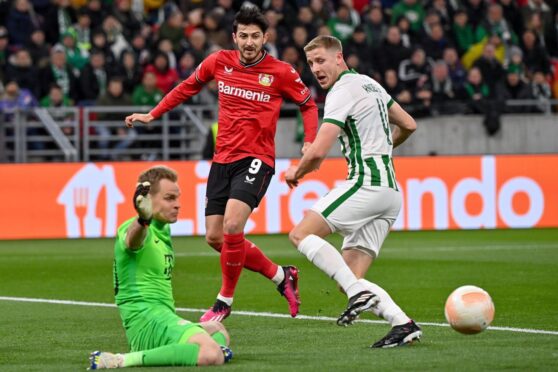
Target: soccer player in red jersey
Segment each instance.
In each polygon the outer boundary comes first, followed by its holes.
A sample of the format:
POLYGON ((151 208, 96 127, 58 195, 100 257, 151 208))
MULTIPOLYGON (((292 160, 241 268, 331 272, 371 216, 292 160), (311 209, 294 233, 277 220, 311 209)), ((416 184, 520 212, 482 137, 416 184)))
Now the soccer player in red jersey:
POLYGON ((263 47, 267 39, 268 22, 256 6, 242 7, 233 24, 233 40, 239 50, 221 50, 210 55, 199 65, 194 73, 166 95, 160 103, 147 114, 135 113, 125 118, 126 125, 131 128, 134 122, 148 123, 199 92, 205 83, 213 79, 217 81, 219 96, 219 128, 213 160, 207 184, 206 225, 206 239, 209 245, 221 252, 222 285, 215 304, 201 317, 200 321, 223 320, 230 314, 235 288, 243 267, 260 273, 274 282, 280 293, 288 300, 291 316, 296 316, 300 304, 297 285, 298 271, 294 266, 280 266, 274 263, 253 243, 245 239, 243 231, 248 218, 264 196, 274 172, 275 146, 274 140, 282 99, 286 98, 298 104, 303 117, 305 136, 304 151, 315 138, 318 122, 318 111, 308 89, 302 82, 296 71, 288 64, 278 60, 267 54, 263 47))

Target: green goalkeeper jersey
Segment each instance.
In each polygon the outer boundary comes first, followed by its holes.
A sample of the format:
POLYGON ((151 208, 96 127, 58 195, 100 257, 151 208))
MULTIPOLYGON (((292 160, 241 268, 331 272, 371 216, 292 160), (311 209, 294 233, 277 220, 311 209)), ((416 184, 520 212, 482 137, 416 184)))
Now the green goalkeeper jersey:
POLYGON ((174 253, 172 245, 169 225, 154 220, 148 228, 147 234, 143 244, 139 249, 134 251, 127 249, 125 240, 128 227, 133 223, 137 223, 135 217, 121 224, 118 230, 115 246, 115 255, 113 271, 115 298, 124 326, 128 328, 137 316, 147 310, 164 307, 168 308, 173 312, 175 311, 171 280, 174 263, 174 253))

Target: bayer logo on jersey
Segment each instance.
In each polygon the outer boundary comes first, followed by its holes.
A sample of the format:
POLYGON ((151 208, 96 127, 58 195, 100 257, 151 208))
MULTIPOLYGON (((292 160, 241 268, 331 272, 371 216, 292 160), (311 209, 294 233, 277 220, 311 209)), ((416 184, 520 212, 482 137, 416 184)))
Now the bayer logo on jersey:
POLYGON ((265 86, 270 86, 272 83, 274 79, 273 75, 265 74, 259 74, 259 84, 265 86))

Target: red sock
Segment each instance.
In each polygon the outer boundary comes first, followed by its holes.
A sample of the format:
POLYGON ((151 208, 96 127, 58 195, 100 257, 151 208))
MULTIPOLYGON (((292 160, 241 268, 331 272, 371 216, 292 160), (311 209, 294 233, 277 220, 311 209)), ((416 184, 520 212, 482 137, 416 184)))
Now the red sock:
POLYGON ((224 242, 221 249, 220 259, 222 271, 222 286, 219 294, 224 297, 233 297, 236 286, 244 265, 246 256, 246 249, 244 236, 243 232, 238 234, 224 234, 224 242))
POLYGON ((272 262, 256 245, 249 241, 245 239, 245 243, 246 257, 244 267, 252 271, 257 272, 261 274, 271 280, 275 276, 277 272, 278 265, 272 262))

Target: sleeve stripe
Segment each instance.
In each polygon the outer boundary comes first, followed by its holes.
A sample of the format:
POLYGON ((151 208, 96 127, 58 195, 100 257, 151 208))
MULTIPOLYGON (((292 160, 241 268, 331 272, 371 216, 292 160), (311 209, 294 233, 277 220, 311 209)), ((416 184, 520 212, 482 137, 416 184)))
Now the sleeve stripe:
POLYGON ((199 79, 197 69, 194 74, 195 74, 195 78, 197 82, 201 84, 205 84, 205 82, 204 82, 199 79))
POLYGON ((298 106, 302 106, 303 105, 309 101, 311 97, 311 94, 309 94, 306 99, 302 101, 303 102, 297 104, 298 106))
POLYGON ((323 121, 325 123, 329 123, 337 125, 342 128, 344 128, 345 124, 345 123, 334 119, 328 118, 324 118, 323 121))
POLYGON ((393 99, 389 99, 391 100, 387 103, 387 108, 389 109, 395 102, 393 99))

